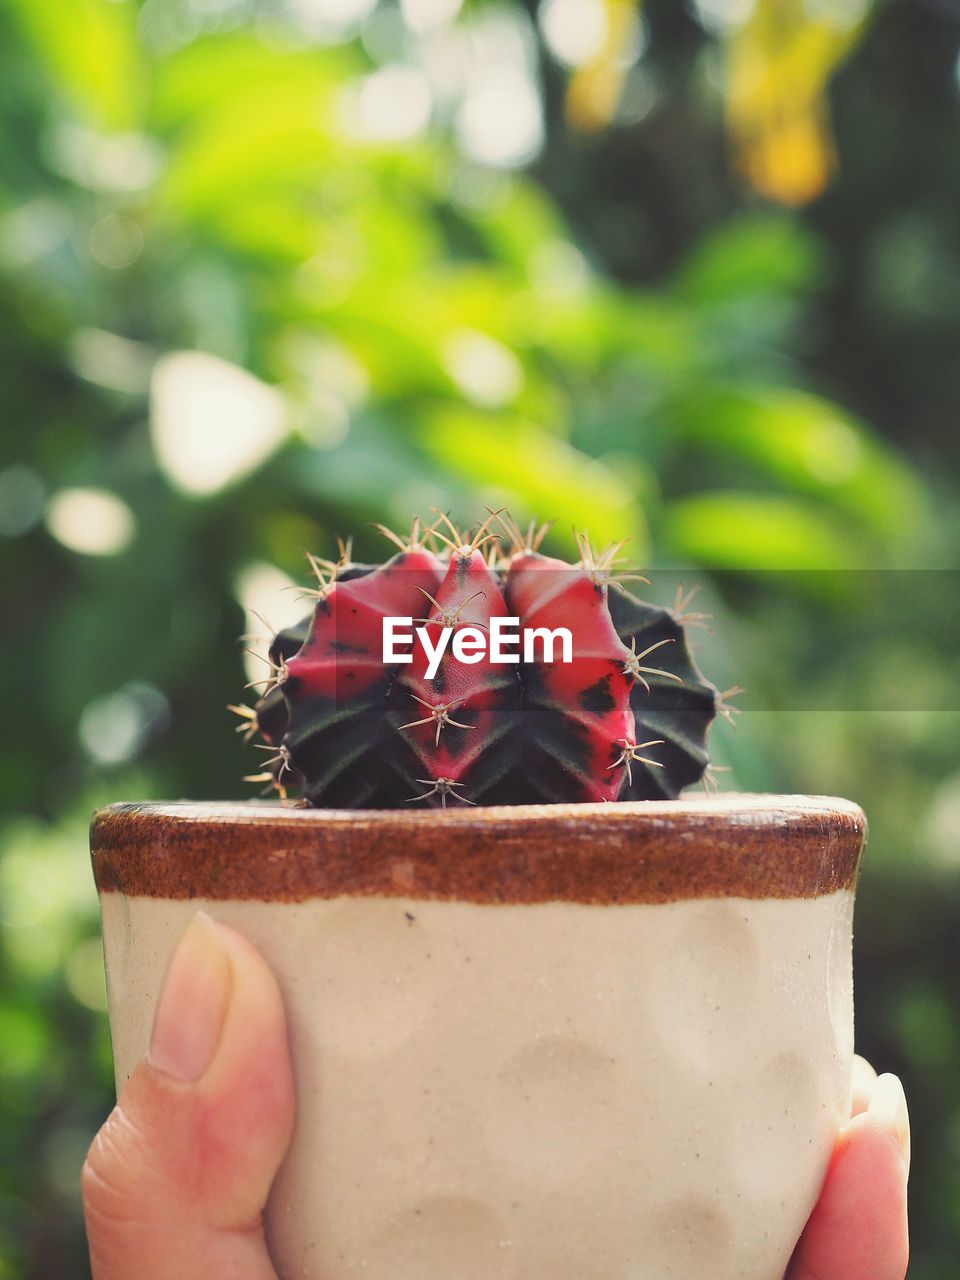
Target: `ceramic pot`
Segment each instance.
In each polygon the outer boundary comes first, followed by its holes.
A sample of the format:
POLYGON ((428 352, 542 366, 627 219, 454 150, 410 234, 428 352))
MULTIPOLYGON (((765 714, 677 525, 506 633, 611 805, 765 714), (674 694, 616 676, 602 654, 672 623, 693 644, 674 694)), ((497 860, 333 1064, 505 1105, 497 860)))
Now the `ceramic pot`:
POLYGON ((780 1280, 820 1188, 836 1133, 848 1115, 853 1044, 851 946, 853 895, 866 824, 857 806, 831 798, 732 795, 700 800, 418 811, 323 811, 276 804, 127 804, 100 811, 92 828, 93 863, 101 899, 111 1024, 118 1087, 146 1051, 155 1003, 170 952, 198 907, 249 936, 276 972, 286 1000, 298 1099, 295 1137, 267 1207, 268 1240, 283 1280, 705 1280, 780 1280))

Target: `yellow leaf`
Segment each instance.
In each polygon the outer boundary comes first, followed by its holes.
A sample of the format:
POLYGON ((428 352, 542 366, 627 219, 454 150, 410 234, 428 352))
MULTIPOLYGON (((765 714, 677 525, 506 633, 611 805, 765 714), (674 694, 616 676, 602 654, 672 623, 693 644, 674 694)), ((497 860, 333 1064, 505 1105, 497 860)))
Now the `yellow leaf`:
POLYGON ((869 0, 856 4, 821 6, 815 11, 803 0, 757 0, 748 19, 729 35, 726 98, 727 124, 736 167, 759 193, 786 205, 800 205, 819 195, 829 181, 836 164, 828 118, 826 91, 829 78, 856 41, 863 28, 869 0))
POLYGON ((566 98, 566 113, 568 121, 573 127, 586 132, 598 131, 610 123, 618 105, 628 65, 625 50, 631 38, 637 5, 626 0, 604 0, 606 15, 606 36, 595 56, 578 68, 570 80, 566 98))

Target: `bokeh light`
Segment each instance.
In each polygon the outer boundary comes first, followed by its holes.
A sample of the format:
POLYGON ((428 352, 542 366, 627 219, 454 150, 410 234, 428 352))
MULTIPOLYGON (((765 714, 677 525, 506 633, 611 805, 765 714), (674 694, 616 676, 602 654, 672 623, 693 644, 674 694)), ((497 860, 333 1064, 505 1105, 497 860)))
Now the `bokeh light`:
POLYGON ((287 408, 280 394, 247 371, 220 358, 203 352, 179 351, 162 356, 154 368, 151 385, 151 436, 159 465, 173 483, 186 492, 198 495, 214 493, 251 472, 280 445, 288 428, 287 408))
POLYGON ((91 759, 103 765, 117 765, 134 759, 144 747, 152 734, 160 732, 169 724, 170 712, 168 701, 160 690, 143 681, 132 681, 120 689, 94 701, 84 708, 78 727, 79 739, 91 759))
POLYGON ((46 508, 46 523, 50 532, 62 545, 79 554, 99 556, 115 555, 127 549, 136 535, 136 520, 129 506, 118 496, 103 489, 90 487, 77 487, 60 490, 49 499, 46 508))
POLYGON ((608 33, 608 20, 603 0, 544 0, 538 11, 538 21, 548 47, 555 57, 568 66, 575 67, 589 62, 603 49, 608 33))

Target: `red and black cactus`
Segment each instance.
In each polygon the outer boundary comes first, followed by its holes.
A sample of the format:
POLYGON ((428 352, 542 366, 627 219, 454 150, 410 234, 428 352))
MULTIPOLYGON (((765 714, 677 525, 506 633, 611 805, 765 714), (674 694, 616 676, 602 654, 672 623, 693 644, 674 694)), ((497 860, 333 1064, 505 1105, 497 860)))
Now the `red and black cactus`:
POLYGON ((270 676, 256 708, 239 708, 248 736, 259 733, 272 754, 263 777, 282 789, 294 785, 311 806, 386 809, 419 802, 427 805, 605 801, 673 797, 707 771, 706 731, 722 702, 717 690, 701 676, 691 657, 682 622, 671 610, 639 602, 613 569, 617 547, 595 556, 584 537, 576 565, 546 556, 538 550, 544 530, 524 533, 504 518, 505 539, 487 532, 490 520, 468 537, 443 518, 424 534, 416 521, 407 540, 394 537, 399 551, 381 566, 354 565, 345 547, 338 562, 311 560, 320 580, 313 616, 275 636, 269 652, 270 676), (388 666, 383 660, 383 624, 386 617, 411 617, 436 644, 443 627, 489 630, 493 617, 519 618, 520 637, 537 629, 569 629, 572 660, 546 662, 544 649, 530 661, 495 663, 483 652, 461 662, 448 647, 431 679, 425 645, 414 645, 410 662, 388 666))

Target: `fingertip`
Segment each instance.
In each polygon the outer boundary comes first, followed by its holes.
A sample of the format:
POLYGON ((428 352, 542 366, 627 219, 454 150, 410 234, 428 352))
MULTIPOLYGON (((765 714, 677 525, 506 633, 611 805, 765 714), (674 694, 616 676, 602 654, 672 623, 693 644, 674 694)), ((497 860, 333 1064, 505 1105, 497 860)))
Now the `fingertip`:
POLYGON ((168 963, 154 1015, 147 1061, 158 1071, 183 1085, 193 1084, 207 1071, 216 1054, 231 997, 232 973, 229 952, 215 923, 205 912, 197 911, 180 937, 168 963))
POLYGON ((866 1059, 859 1055, 854 1055, 851 1073, 851 1118, 867 1110, 877 1081, 877 1073, 873 1067, 866 1059))
POLYGON ((885 1073, 877 1077, 866 1114, 883 1128, 893 1133, 908 1171, 910 1163, 911 1146, 909 1116, 906 1098, 900 1079, 894 1073, 885 1073))
POLYGON ((796 1252, 787 1280, 813 1280, 827 1276, 843 1276, 845 1280, 904 1280, 909 1252, 907 1217, 907 1164, 894 1118, 889 1113, 888 1099, 874 1111, 868 1110, 853 1118, 839 1135, 821 1195, 796 1252))

